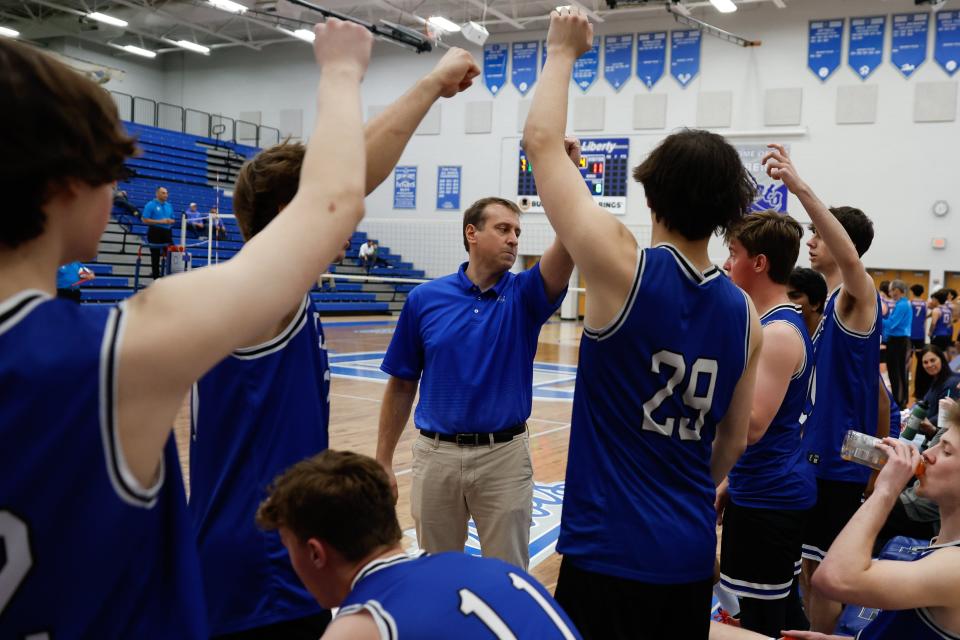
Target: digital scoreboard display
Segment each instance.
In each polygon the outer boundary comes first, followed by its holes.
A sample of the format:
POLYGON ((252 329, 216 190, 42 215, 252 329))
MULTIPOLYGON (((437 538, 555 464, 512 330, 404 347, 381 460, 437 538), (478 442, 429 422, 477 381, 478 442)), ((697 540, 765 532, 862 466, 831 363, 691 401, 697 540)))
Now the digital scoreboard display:
MULTIPOLYGON (((605 208, 618 215, 626 214, 626 199, 628 178, 629 148, 629 138, 587 138, 581 140, 581 156, 579 168, 582 177, 598 205, 605 208)), ((543 212, 543 208, 537 193, 532 166, 522 148, 519 152, 517 200, 523 210, 535 212, 543 212)))

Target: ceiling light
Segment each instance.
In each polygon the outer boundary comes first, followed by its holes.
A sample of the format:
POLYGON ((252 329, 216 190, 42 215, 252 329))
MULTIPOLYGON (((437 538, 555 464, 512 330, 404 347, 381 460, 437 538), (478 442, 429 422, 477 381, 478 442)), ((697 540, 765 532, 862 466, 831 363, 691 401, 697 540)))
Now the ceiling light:
POLYGON ((128 27, 128 22, 124 20, 105 14, 98 12, 90 12, 86 17, 106 24, 118 27, 128 27))
POLYGON ((21 34, 19 32, 13 29, 5 27, 0 26, 0 36, 3 36, 13 38, 17 37, 21 34))
POLYGON ((157 56, 156 52, 132 45, 124 45, 122 49, 130 53, 140 56, 148 58, 154 58, 157 56))
POLYGON ((306 29, 298 29, 292 32, 293 36, 305 41, 311 43, 315 41, 315 34, 312 30, 306 29))
POLYGON ((736 6, 732 0, 710 0, 711 4, 721 13, 731 13, 737 10, 736 6))
POLYGON ((232 13, 241 14, 245 13, 248 9, 247 7, 232 0, 208 0, 210 5, 218 9, 232 13))
POLYGON ((173 42, 178 46, 185 49, 206 55, 210 54, 210 49, 207 47, 196 43, 191 41, 181 40, 173 42))
POLYGON ((433 16, 428 19, 428 23, 437 28, 449 33, 459 32, 461 28, 459 25, 442 16, 433 16))

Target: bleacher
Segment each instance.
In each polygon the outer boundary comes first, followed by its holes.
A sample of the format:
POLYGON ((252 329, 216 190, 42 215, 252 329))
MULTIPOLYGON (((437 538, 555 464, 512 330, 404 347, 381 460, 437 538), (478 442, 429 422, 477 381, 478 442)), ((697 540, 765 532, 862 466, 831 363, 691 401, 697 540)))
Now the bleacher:
MULTIPOLYGON (((229 196, 240 167, 245 160, 257 152, 256 148, 133 123, 125 123, 129 132, 137 137, 142 154, 127 161, 135 175, 119 184, 119 189, 127 192, 130 203, 140 210, 153 198, 158 186, 168 188, 170 202, 177 217, 194 201, 202 213, 217 205, 221 213, 232 214, 232 201, 229 196)), ((147 246, 147 226, 138 218, 115 206, 113 217, 102 237, 96 262, 88 264, 98 278, 82 285, 81 300, 86 304, 113 304, 133 294, 135 286, 141 288, 150 284, 150 254, 147 246)), ((325 279, 323 289, 315 288, 310 294, 315 307, 321 315, 398 313, 408 293, 416 284, 364 283, 334 277, 332 287, 329 279, 325 279)), ((228 260, 243 246, 243 240, 235 218, 222 218, 226 233, 223 239, 214 238, 211 249, 206 239, 189 230, 185 239, 191 269, 208 265, 208 252, 214 264, 228 260)), ((389 266, 372 268, 369 275, 402 278, 423 278, 425 274, 381 244, 379 255, 389 266)), ((358 255, 359 248, 367 239, 366 233, 355 232, 345 260, 329 269, 331 273, 356 276, 366 274, 358 255)), ((174 226, 174 242, 180 243, 180 224, 174 226)))

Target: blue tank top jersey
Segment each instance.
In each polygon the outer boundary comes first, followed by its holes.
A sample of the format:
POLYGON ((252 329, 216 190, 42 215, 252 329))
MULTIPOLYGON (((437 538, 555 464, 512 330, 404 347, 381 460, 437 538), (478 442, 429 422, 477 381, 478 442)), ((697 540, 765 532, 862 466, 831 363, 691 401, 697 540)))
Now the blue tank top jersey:
POLYGON ((816 502, 816 485, 811 466, 804 455, 801 440, 801 421, 805 408, 814 361, 812 344, 799 308, 791 304, 774 307, 759 318, 763 326, 778 322, 786 323, 794 329, 803 343, 805 353, 802 368, 791 380, 781 406, 764 435, 759 441, 748 447, 729 474, 729 495, 733 503, 744 508, 799 510, 811 508, 816 502))
POLYGON ((189 503, 204 580, 211 628, 215 636, 321 613, 321 608, 298 580, 277 532, 259 531, 253 518, 269 484, 288 467, 328 447, 329 393, 329 369, 322 329, 306 297, 292 321, 277 337, 259 346, 238 350, 213 368, 195 386, 193 396, 193 431, 190 450, 191 495, 189 503))
POLYGON ((901 418, 900 414, 901 410, 899 406, 893 397, 891 392, 881 376, 881 383, 883 387, 890 404, 890 420, 889 437, 894 438, 899 438, 901 430, 901 418))
POLYGON ((598 330, 585 327, 579 354, 562 519, 558 550, 582 570, 651 583, 687 583, 712 577, 716 543, 714 498, 715 488, 709 469, 716 427, 726 413, 736 386, 745 369, 749 340, 749 308, 746 296, 715 266, 701 273, 677 249, 667 244, 639 251, 636 275, 624 308, 612 322, 598 330))
POLYGON ((922 299, 917 298, 910 300, 912 314, 911 327, 911 339, 916 340, 923 340, 925 337, 925 327, 927 316, 927 308, 926 301, 922 299))
POLYGON ((580 635, 565 613, 536 579, 517 567, 496 559, 475 557, 455 551, 433 555, 406 556, 400 555, 378 559, 361 569, 338 613, 338 617, 367 611, 379 627, 381 639, 414 638, 418 640, 486 640, 492 638, 578 639, 580 635))
POLYGON ((952 309, 950 303, 938 307, 941 313, 939 318, 934 327, 932 335, 935 336, 953 336, 952 317, 952 309))
MULTIPOLYGON (((856 636, 856 640, 960 640, 960 633, 948 631, 939 625, 926 608, 915 609, 880 611, 876 618, 871 622, 856 636)), ((948 544, 931 546, 925 552, 918 555, 914 560, 919 559, 940 548, 952 546, 960 546, 960 541, 948 544)))
POLYGON ((828 298, 823 317, 814 337, 815 367, 812 388, 812 412, 805 426, 804 444, 808 460, 815 465, 815 475, 822 479, 866 484, 872 471, 869 467, 845 461, 840 456, 842 442, 847 430, 853 430, 874 435, 877 429, 879 356, 881 327, 880 298, 876 296, 876 312, 874 324, 870 331, 862 333, 851 330, 842 324, 835 306, 840 291, 839 286, 828 298))
POLYGON ((169 439, 156 483, 143 488, 130 473, 120 448, 116 422, 117 362, 126 319, 123 305, 107 310, 84 308, 72 302, 52 299, 41 291, 27 290, 0 303, 0 473, 0 635, 4 638, 46 637, 60 639, 90 638, 187 639, 208 637, 199 569, 185 506, 185 497, 173 438, 169 439))
POLYGON ((882 307, 885 311, 881 316, 881 336, 883 337, 883 341, 886 342, 886 333, 884 329, 888 323, 892 312, 896 304, 895 301, 889 298, 885 298, 881 297, 880 300, 882 307))

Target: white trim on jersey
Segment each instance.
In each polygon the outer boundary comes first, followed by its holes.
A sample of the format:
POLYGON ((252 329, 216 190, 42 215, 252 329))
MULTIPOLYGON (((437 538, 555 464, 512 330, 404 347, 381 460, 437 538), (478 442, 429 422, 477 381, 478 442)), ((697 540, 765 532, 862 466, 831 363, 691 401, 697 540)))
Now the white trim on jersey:
POLYGON ((751 301, 747 293, 741 289, 739 289, 742 294, 744 299, 746 318, 745 329, 744 352, 743 367, 741 373, 741 377, 744 375, 749 364, 751 333, 752 329, 751 326, 750 309, 751 301))
POLYGON ((420 558, 428 554, 422 550, 412 555, 404 553, 398 554, 392 556, 375 559, 360 569, 351 583, 351 591, 360 580, 376 572, 385 568, 420 558))
POLYGON ((122 303, 110 311, 101 347, 99 390, 99 409, 102 441, 108 475, 116 493, 125 502, 135 507, 152 508, 156 503, 156 499, 165 479, 165 464, 161 457, 157 480, 151 487, 142 487, 131 471, 124 456, 117 427, 117 414, 119 350, 125 325, 125 305, 122 303))
POLYGON ((762 325, 766 326, 777 323, 783 323, 793 328, 800 338, 803 348, 803 360, 798 370, 791 376, 791 380, 795 380, 801 377, 805 371, 807 366, 807 357, 805 345, 804 335, 796 324, 783 320, 775 320, 763 325, 763 320, 776 311, 783 310, 792 310, 800 316, 802 321, 802 315, 800 307, 792 304, 788 305, 784 304, 775 306, 766 312, 760 319, 762 325))
POLYGON ((598 329, 593 329, 584 322, 584 334, 589 338, 600 341, 609 337, 615 333, 626 320, 635 303, 642 279, 645 263, 645 254, 643 249, 637 246, 637 264, 634 279, 627 297, 623 305, 614 318, 603 327, 598 329))
POLYGON ((298 310, 289 324, 278 335, 263 343, 254 346, 241 348, 234 351, 230 356, 243 360, 251 360, 266 356, 281 350, 300 332, 305 325, 308 315, 307 311, 310 299, 308 294, 302 301, 298 310))
MULTIPOLYGON (((841 330, 852 337, 862 339, 866 339, 870 337, 876 327, 876 317, 874 314, 874 319, 869 330, 865 332, 859 332, 845 326, 840 318, 837 307, 837 303, 835 301, 833 309, 833 318, 841 330)), ((839 285, 835 291, 839 291, 839 285)), ((829 295, 827 300, 829 303, 829 295)), ((837 293, 838 298, 839 293, 837 293)))
POLYGON ((802 558, 818 562, 822 562, 826 554, 827 553, 815 546, 804 544, 802 547, 802 558))
POLYGON ((52 299, 50 295, 40 290, 34 289, 26 289, 0 302, 0 336, 14 327, 40 304, 48 300, 52 299))
POLYGON ((720 584, 728 591, 740 597, 760 599, 761 600, 776 600, 786 598, 789 594, 793 584, 794 578, 782 584, 768 584, 756 583, 734 579, 721 572, 720 579, 720 584), (760 591, 765 593, 756 593, 756 591, 760 591))
POLYGON ((689 279, 699 285, 707 282, 720 276, 722 272, 716 265, 712 265, 706 270, 702 272, 678 249, 673 244, 663 242, 656 245, 652 248, 665 248, 671 253, 689 279))
POLYGON ((364 603, 351 605, 340 609, 337 614, 337 618, 350 615, 355 615, 362 612, 366 612, 370 614, 378 629, 381 640, 397 640, 399 636, 395 620, 389 612, 387 612, 379 602, 375 600, 369 600, 364 603))
POLYGON ((934 620, 932 615, 927 608, 919 608, 914 610, 922 622, 932 631, 941 637, 947 640, 960 640, 960 635, 952 633, 941 626, 934 620))

